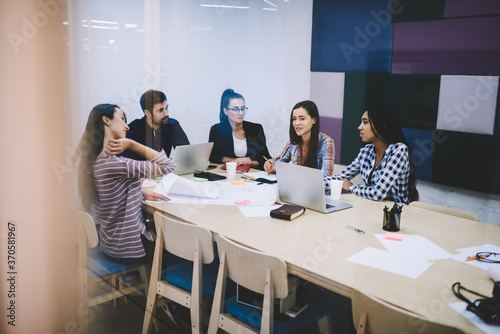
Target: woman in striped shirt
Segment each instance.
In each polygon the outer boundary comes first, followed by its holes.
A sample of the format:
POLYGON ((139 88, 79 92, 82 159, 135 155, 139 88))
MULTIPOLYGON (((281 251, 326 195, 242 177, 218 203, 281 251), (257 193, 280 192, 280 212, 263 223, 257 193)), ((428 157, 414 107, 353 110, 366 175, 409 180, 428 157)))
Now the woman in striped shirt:
MULTIPOLYGON (((294 107, 290 116, 290 130, 289 128, 290 139, 277 161, 288 162, 298 165, 321 169, 324 177, 333 175, 335 151, 333 139, 327 135, 319 131, 319 121, 320 121, 318 109, 314 102, 307 100, 297 103, 294 107)), ((275 173, 276 171, 273 161, 268 161, 264 164, 264 168, 267 173, 275 173)))
MULTIPOLYGON (((80 144, 81 164, 80 168, 79 187, 83 205, 89 212, 92 208, 100 225, 100 246, 103 252, 118 262, 125 263, 143 263, 146 259, 146 253, 143 244, 146 236, 148 240, 153 240, 152 236, 148 235, 141 210, 142 202, 142 178, 150 178, 162 176, 175 170, 175 163, 167 158, 163 150, 159 152, 125 137, 128 127, 124 113, 117 105, 107 104, 101 104, 94 107, 91 112, 80 144), (116 155, 128 150, 146 157, 146 161, 138 161, 116 155)), ((151 193, 150 198, 167 200, 169 199, 159 194, 151 193)))

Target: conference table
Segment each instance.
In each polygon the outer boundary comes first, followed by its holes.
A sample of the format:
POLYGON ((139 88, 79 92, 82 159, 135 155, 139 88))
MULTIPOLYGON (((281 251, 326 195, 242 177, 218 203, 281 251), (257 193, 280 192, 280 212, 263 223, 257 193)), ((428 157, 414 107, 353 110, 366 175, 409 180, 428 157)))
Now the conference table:
MULTIPOLYGON (((493 282, 486 271, 451 259, 434 260, 432 265, 415 279, 352 262, 348 258, 368 247, 384 250, 383 246, 374 235, 387 233, 382 228, 384 206, 390 207, 393 203, 385 201, 378 202, 365 199, 350 193, 341 194, 341 201, 353 204, 351 208, 327 214, 308 210, 301 216, 291 221, 265 217, 246 218, 236 205, 187 204, 144 202, 144 209, 150 213, 158 211, 179 220, 205 227, 215 234, 220 234, 248 247, 279 257, 286 262, 289 273, 350 298, 355 288, 401 308, 433 320, 459 328, 467 333, 483 333, 478 327, 447 305, 460 300, 452 293, 451 285, 459 280, 463 286, 487 296, 492 296, 493 282), (364 234, 357 233, 345 227, 349 225, 362 230, 364 234)), ((401 225, 398 234, 423 236, 452 254, 458 254, 457 249, 478 246, 485 244, 500 245, 500 228, 490 225, 410 206, 404 206, 401 215, 401 225)))

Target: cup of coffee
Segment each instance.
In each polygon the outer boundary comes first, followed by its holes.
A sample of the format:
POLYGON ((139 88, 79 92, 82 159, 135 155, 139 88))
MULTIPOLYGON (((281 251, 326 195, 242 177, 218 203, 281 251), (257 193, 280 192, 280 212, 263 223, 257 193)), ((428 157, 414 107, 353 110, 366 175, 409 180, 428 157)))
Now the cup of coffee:
POLYGON ((232 181, 235 179, 237 163, 235 162, 230 162, 226 163, 226 177, 228 181, 232 181))
POLYGON ((341 191, 342 193, 343 180, 330 180, 330 195, 331 199, 338 200, 340 199, 341 191))

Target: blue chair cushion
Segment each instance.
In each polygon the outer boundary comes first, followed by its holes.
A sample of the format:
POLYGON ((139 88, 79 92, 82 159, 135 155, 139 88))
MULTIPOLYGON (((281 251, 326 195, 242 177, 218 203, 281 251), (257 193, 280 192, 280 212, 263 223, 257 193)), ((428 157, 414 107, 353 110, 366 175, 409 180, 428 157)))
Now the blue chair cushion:
MULTIPOLYGON (((161 278, 171 284, 184 290, 191 292, 192 288, 193 262, 191 261, 185 261, 171 266, 163 270, 162 273, 161 278)), ((202 265, 203 274, 202 278, 203 280, 203 295, 208 296, 212 296, 214 295, 219 265, 219 262, 216 258, 212 263, 202 265)))
MULTIPOLYGON (((274 313, 274 334, 293 333, 310 325, 316 322, 320 319, 334 311, 334 305, 330 301, 326 300, 321 287, 311 285, 311 287, 307 287, 302 299, 301 300, 308 304, 308 307, 296 317, 292 318, 282 314, 275 308, 274 313)), ((224 306, 225 312, 230 314, 239 319, 258 329, 261 327, 261 319, 262 315, 260 310, 237 302, 236 297, 232 297, 224 301, 224 306)))
POLYGON ((87 249, 88 265, 87 263, 89 276, 94 277, 103 277, 112 274, 116 274, 127 270, 131 270, 137 268, 142 264, 122 264, 114 262, 98 247, 87 249))

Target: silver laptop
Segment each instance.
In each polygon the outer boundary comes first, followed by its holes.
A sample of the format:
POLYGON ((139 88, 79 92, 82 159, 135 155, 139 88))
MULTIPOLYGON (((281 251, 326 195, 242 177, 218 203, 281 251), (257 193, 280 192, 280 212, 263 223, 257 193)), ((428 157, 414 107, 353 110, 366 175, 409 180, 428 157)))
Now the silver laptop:
POLYGON ((213 146, 213 142, 197 144, 190 145, 176 146, 173 156, 173 160, 176 164, 176 168, 174 173, 178 175, 182 175, 192 173, 196 171, 203 171, 206 169, 213 146))
POLYGON ((276 162, 276 172, 278 183, 278 191, 280 200, 293 204, 298 205, 317 211, 324 213, 328 213, 352 207, 352 204, 334 200, 325 196, 323 173, 321 170, 297 165, 290 163, 276 162))

